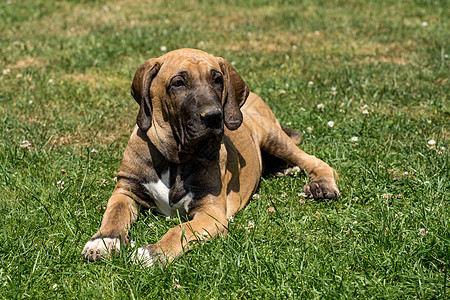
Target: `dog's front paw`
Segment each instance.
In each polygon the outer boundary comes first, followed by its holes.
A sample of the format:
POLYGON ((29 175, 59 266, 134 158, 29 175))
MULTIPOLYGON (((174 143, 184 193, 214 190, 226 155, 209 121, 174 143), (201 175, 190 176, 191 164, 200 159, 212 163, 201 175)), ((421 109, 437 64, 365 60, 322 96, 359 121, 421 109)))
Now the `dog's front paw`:
POLYGON ((165 263, 164 255, 161 250, 159 246, 155 244, 148 244, 143 246, 136 249, 137 250, 133 252, 131 259, 134 264, 139 265, 142 267, 149 267, 153 266, 155 262, 165 263))
POLYGON ((304 186, 303 189, 304 192, 308 198, 321 199, 329 199, 336 198, 340 196, 340 192, 333 178, 319 178, 315 180, 304 186))
POLYGON ((154 257, 148 249, 144 247, 139 247, 133 254, 131 258, 132 262, 137 265, 139 265, 143 267, 150 267, 154 265, 155 259, 154 257))
POLYGON ((99 237, 99 238, 89 240, 85 245, 84 250, 83 248, 82 254, 84 258, 90 261, 96 261, 100 260, 103 256, 108 255, 119 252, 120 248, 121 242, 119 238, 103 238, 99 237))

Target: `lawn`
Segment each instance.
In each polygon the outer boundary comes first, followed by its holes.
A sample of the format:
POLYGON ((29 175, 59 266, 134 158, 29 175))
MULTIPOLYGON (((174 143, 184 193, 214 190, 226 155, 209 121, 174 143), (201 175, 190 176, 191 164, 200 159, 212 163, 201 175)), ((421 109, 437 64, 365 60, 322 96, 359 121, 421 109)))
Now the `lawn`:
MULTIPOLYGON (((98 1, 2 0, 0 7, 0 197, 0 299, 32 298, 180 299, 313 298, 448 298, 450 282, 448 272, 450 260, 449 204, 450 72, 449 64, 450 10, 447 1, 277 0, 98 1), (130 263, 130 249, 123 250, 119 256, 94 264, 82 259, 81 252, 85 243, 98 228, 129 136, 134 125, 138 107, 129 92, 135 70, 147 59, 183 47, 198 48, 222 57, 232 63, 251 89, 267 102, 281 123, 303 133, 302 149, 323 159, 339 172, 342 196, 336 200, 320 201, 306 199, 300 194, 307 179, 301 176, 278 178, 270 175, 262 179, 258 193, 246 208, 235 216, 227 236, 204 243, 168 266, 142 269, 130 263)), ((131 236, 137 245, 155 242, 180 220, 149 214, 141 217, 131 229, 131 236)))

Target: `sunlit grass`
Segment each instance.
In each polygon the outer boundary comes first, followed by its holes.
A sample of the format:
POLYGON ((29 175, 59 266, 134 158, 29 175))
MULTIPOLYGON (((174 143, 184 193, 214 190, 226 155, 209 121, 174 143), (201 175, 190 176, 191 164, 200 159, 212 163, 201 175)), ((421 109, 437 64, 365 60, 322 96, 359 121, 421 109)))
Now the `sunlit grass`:
MULTIPOLYGON (((0 6, 0 298, 6 298, 235 298, 448 298, 450 238, 448 224, 449 202, 449 119, 448 6, 447 1, 222 1, 144 2, 114 1, 7 1, 0 6), (199 48, 225 58, 234 65, 251 89, 265 99, 282 124, 303 132, 302 149, 323 159, 339 172, 342 197, 332 201, 315 201, 303 198, 300 193, 307 179, 266 177, 261 182, 258 195, 230 224, 227 236, 202 244, 166 268, 140 269, 129 262, 129 248, 122 251, 118 257, 95 264, 84 261, 80 256, 84 244, 98 228, 119 167, 121 158, 137 114, 137 105, 128 92, 135 71, 143 61, 181 47, 199 48)), ((130 230, 136 245, 155 242, 178 221, 150 214, 142 217, 130 230)))

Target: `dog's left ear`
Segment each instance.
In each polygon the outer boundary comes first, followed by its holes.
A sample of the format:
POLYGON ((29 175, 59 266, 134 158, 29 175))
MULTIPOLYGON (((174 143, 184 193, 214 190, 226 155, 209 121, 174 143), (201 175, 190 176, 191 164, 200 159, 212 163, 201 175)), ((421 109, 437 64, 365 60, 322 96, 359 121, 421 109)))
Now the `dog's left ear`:
POLYGON ((216 57, 221 68, 221 70, 224 76, 224 85, 225 83, 224 94, 225 99, 224 104, 224 122, 227 128, 231 130, 235 130, 240 127, 243 121, 243 117, 242 113, 240 109, 245 102, 249 94, 249 88, 230 63, 220 57, 216 57))
POLYGON ((145 132, 151 127, 152 119, 152 105, 150 97, 150 86, 153 79, 159 71, 160 67, 160 63, 154 59, 150 59, 139 67, 135 74, 131 88, 131 94, 139 105, 140 105, 140 109, 137 118, 137 124, 140 129, 145 132))

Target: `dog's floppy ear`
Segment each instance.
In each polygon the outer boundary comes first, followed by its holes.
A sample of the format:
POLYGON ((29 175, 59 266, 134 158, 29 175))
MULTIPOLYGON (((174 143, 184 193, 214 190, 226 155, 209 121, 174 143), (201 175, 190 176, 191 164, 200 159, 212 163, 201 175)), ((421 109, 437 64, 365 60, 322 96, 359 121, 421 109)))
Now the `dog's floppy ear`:
POLYGON ((225 88, 224 89, 224 95, 225 99, 224 104, 224 122, 228 129, 232 130, 236 130, 242 124, 243 118, 242 111, 241 113, 240 108, 244 104, 249 94, 249 90, 247 85, 239 75, 235 69, 227 61, 220 57, 217 58, 217 59, 224 77, 225 88))
POLYGON ((145 132, 151 127, 152 119, 152 105, 150 97, 150 86, 153 79, 159 71, 160 67, 160 63, 154 59, 150 59, 138 68, 135 74, 131 88, 131 94, 140 106, 139 112, 137 118, 137 124, 140 129, 145 132))

